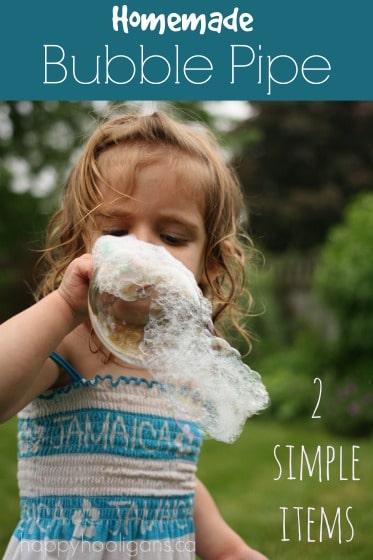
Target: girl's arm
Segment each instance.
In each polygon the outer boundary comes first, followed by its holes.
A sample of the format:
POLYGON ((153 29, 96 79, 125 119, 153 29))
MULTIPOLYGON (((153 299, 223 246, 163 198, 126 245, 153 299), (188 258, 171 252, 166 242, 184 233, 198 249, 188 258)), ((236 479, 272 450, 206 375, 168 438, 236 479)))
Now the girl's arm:
POLYGON ((195 506, 194 519, 195 523, 196 545, 196 552, 204 560, 266 560, 266 558, 260 553, 247 546, 243 540, 229 527, 221 516, 213 499, 203 484, 197 479, 195 506))
POLYGON ((71 263, 67 269, 59 289, 53 292, 34 305, 0 325, 0 421, 5 421, 15 414, 29 402, 53 385, 57 379, 59 372, 58 368, 48 357, 61 343, 67 334, 87 318, 87 303, 89 280, 92 268, 91 255, 83 255, 71 263))

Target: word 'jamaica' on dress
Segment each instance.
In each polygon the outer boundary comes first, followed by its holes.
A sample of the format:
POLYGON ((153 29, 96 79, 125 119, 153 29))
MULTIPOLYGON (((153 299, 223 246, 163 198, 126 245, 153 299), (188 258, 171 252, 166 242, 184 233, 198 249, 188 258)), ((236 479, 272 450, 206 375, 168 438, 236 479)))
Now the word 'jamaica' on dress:
POLYGON ((58 355, 54 353, 50 356, 69 372, 72 379, 68 386, 49 390, 29 404, 18 414, 19 428, 19 453, 18 474, 21 502, 21 517, 5 553, 4 560, 64 559, 157 560, 189 560, 195 557, 193 517, 196 463, 201 441, 198 431, 192 421, 175 419, 166 397, 155 382, 137 378, 98 376, 92 381, 84 379, 58 355))

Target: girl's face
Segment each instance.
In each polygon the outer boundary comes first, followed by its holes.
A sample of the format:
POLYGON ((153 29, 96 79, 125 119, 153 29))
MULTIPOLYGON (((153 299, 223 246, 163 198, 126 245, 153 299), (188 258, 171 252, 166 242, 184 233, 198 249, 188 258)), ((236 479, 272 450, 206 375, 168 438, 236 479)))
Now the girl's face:
POLYGON ((104 163, 103 175, 110 186, 102 185, 103 203, 103 212, 96 215, 96 230, 91 234, 91 246, 99 235, 107 234, 120 236, 134 234, 139 240, 164 247, 193 273, 198 283, 203 279, 206 238, 202 204, 196 193, 196 186, 191 178, 181 177, 167 161, 159 161, 149 164, 138 171, 134 188, 130 188, 126 183, 125 162, 125 148, 118 146, 108 151, 117 151, 116 157, 104 163), (123 158, 119 157, 123 150, 123 158))

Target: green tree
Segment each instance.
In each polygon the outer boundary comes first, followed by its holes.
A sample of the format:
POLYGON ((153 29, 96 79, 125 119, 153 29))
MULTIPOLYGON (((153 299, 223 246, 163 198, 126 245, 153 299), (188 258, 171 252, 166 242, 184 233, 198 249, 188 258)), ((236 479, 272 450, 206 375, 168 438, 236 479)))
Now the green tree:
POLYGON ((344 221, 331 230, 321 256, 321 260, 315 274, 315 287, 319 295, 335 316, 338 326, 338 335, 334 344, 330 345, 329 373, 326 377, 326 393, 324 417, 328 425, 335 431, 351 434, 371 433, 373 429, 373 391, 372 387, 373 353, 373 262, 372 258, 373 238, 373 193, 364 193, 356 197, 346 210, 344 221))
POLYGON ((344 221, 331 230, 321 254, 321 260, 315 275, 315 286, 325 305, 331 309, 337 319, 339 331, 338 342, 341 365, 347 361, 351 354, 353 359, 365 353, 369 354, 373 365, 373 261, 372 257, 373 241, 373 193, 365 193, 360 195, 347 207, 344 221))
POLYGON ((70 157, 82 142, 82 137, 92 121, 93 108, 91 103, 53 102, 0 102, 0 261, 1 265, 0 274, 0 322, 32 302, 33 267, 38 257, 37 250, 44 233, 47 217, 56 203, 56 187, 61 184, 70 166, 70 157))
POLYGON ((340 220, 345 206, 356 193, 371 190, 373 185, 373 142, 371 132, 373 124, 373 102, 259 102, 252 104, 254 116, 239 126, 235 132, 236 143, 242 147, 237 150, 235 163, 245 189, 250 211, 250 229, 252 234, 265 248, 275 251, 283 251, 289 249, 307 249, 322 244, 330 226, 340 220))

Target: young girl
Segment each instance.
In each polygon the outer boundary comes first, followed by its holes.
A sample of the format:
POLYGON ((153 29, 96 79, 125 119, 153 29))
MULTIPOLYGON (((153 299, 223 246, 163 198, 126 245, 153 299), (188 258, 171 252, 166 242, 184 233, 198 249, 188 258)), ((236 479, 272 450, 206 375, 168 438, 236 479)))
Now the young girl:
POLYGON ((207 490, 194 476, 200 441, 195 432, 182 430, 169 411, 166 400, 147 371, 118 361, 97 341, 89 322, 87 300, 92 271, 91 248, 99 236, 109 234, 117 236, 134 235, 140 240, 164 247, 193 273, 204 295, 212 301, 215 320, 232 306, 235 296, 240 293, 244 253, 238 238, 243 209, 241 194, 233 174, 222 160, 215 142, 199 130, 177 122, 160 112, 149 116, 124 115, 102 122, 89 140, 67 183, 61 208, 51 220, 44 260, 46 264, 35 305, 0 326, 0 413, 3 421, 19 413, 19 481, 22 515, 5 555, 5 559, 65 558, 179 560, 194 558, 195 551, 205 560, 261 560, 263 556, 249 547, 224 522, 207 490))

